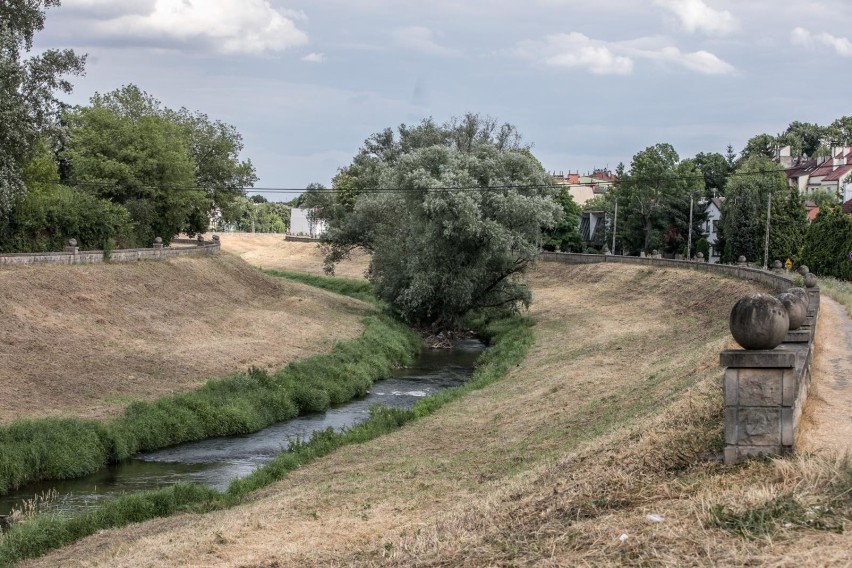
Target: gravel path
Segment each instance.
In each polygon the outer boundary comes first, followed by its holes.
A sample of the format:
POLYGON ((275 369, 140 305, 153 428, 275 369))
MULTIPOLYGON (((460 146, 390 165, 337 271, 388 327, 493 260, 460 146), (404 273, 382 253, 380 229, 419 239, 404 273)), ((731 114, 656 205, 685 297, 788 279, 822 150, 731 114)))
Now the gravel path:
POLYGON ((812 369, 812 383, 806 410, 808 426, 802 432, 802 449, 809 451, 825 451, 852 452, 852 323, 841 305, 822 294, 816 341, 817 347, 812 369))

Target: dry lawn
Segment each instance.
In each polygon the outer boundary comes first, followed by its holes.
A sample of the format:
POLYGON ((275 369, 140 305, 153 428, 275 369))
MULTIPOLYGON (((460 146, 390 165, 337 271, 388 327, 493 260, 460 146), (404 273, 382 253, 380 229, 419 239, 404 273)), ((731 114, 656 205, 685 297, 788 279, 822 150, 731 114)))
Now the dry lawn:
MULTIPOLYGON (((221 233, 222 250, 236 254, 252 265, 270 269, 289 270, 323 275, 323 257, 317 243, 295 242, 284 241, 283 235, 277 234, 221 233)), ((347 278, 363 278, 369 262, 368 254, 355 252, 350 259, 335 266, 335 276, 347 278)))
POLYGON ((81 266, 49 266, 0 269, 0 419, 0 424, 24 417, 65 416, 101 418, 119 413, 129 402, 192 389, 206 381, 255 366, 265 368, 278 367, 291 360, 330 350, 335 341, 357 336, 361 330, 360 318, 369 310, 364 304, 310 287, 267 277, 235 256, 224 254, 206 258, 178 258, 167 261, 81 266))
MULTIPOLYGON (((364 565, 432 566, 620 565, 849 565, 850 536, 814 529, 797 519, 771 518, 754 538, 746 539, 711 524, 711 513, 718 504, 738 513, 763 506, 777 496, 793 495, 811 517, 835 505, 824 498, 849 473, 830 455, 755 462, 735 467, 721 466, 721 375, 717 353, 728 344, 727 315, 736 298, 755 289, 753 284, 685 271, 613 265, 566 266, 544 263, 532 277, 536 343, 525 362, 503 380, 397 432, 363 445, 347 447, 299 470, 237 509, 205 515, 185 515, 101 533, 26 566, 207 566, 252 567, 364 565), (649 514, 660 515, 661 522, 648 521, 649 514)), ((844 517, 835 515, 825 522, 843 525, 844 517)))

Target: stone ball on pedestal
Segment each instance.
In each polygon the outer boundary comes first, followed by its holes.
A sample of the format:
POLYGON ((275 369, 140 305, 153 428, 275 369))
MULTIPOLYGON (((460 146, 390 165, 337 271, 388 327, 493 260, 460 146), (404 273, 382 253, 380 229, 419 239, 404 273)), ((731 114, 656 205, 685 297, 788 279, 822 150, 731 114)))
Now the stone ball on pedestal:
POLYGON ((801 265, 798 269, 798 273, 802 276, 804 277, 806 275, 810 272, 808 267, 805 265, 801 265))
POLYGON ((778 298, 784 306, 788 314, 789 326, 789 330, 795 330, 800 328, 804 323, 807 316, 807 306, 800 296, 786 292, 779 295, 778 298))
POLYGON ((789 329, 789 317, 783 303, 777 298, 768 294, 756 293, 742 298, 735 304, 731 311, 729 324, 732 335, 737 342, 746 350, 766 350, 773 349, 783 342, 789 329))
POLYGON ((797 296, 805 302, 806 308, 809 304, 810 298, 808 292, 804 288, 798 287, 792 287, 785 290, 785 293, 789 293, 797 296))
POLYGON ((807 273, 804 278, 804 283, 806 288, 813 288, 817 286, 817 279, 815 275, 811 273, 807 273))

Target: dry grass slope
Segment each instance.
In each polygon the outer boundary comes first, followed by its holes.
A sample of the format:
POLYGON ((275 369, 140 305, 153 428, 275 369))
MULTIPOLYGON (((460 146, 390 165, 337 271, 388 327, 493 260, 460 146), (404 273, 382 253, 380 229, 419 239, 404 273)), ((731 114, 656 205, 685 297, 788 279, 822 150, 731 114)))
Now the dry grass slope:
POLYGON ((235 256, 224 254, 217 257, 172 259, 168 261, 108 265, 7 268, 0 270, 0 361, 0 424, 24 417, 65 416, 101 418, 118 414, 131 400, 149 399, 196 388, 205 381, 255 366, 265 368, 278 367, 291 360, 329 350, 335 341, 355 337, 361 332, 360 318, 371 309, 366 304, 302 285, 265 276, 235 256))
POLYGON ((440 566, 613 565, 848 565, 852 539, 835 531, 847 523, 852 513, 849 465, 828 455, 761 461, 735 467, 721 466, 721 394, 718 352, 729 343, 726 321, 730 307, 739 296, 755 289, 751 284, 678 270, 655 270, 629 266, 574 266, 542 265, 532 277, 537 342, 526 361, 502 381, 446 407, 430 417, 370 443, 345 448, 291 474, 289 478, 259 493, 253 502, 226 512, 166 519, 97 535, 28 566, 155 566, 178 565, 246 567, 356 565, 440 566), (660 515, 662 522, 648 521, 648 514, 660 515))

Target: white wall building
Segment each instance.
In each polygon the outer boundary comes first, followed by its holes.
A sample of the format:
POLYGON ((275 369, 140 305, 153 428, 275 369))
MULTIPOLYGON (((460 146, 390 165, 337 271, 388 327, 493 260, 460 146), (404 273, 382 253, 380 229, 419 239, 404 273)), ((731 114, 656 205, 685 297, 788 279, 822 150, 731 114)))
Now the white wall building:
POLYGON ((311 209, 292 208, 291 213, 290 234, 301 236, 307 236, 313 238, 317 238, 326 232, 327 229, 325 221, 312 218, 311 209))
POLYGON ((702 230, 702 234, 709 244, 709 255, 707 261, 709 263, 719 263, 723 252, 718 242, 719 230, 719 225, 722 215, 722 206, 724 202, 724 197, 720 197, 711 199, 707 209, 708 218, 702 230))

